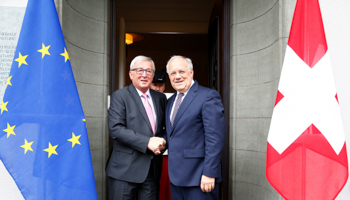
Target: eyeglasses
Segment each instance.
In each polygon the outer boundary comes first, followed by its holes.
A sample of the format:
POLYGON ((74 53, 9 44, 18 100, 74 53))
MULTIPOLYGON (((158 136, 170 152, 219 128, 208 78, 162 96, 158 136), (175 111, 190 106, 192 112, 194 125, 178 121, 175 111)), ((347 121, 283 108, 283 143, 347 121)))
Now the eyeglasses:
POLYGON ((145 69, 139 68, 135 68, 130 71, 134 71, 137 73, 135 74, 142 75, 145 71, 146 73, 146 75, 151 75, 155 72, 151 69, 145 69))

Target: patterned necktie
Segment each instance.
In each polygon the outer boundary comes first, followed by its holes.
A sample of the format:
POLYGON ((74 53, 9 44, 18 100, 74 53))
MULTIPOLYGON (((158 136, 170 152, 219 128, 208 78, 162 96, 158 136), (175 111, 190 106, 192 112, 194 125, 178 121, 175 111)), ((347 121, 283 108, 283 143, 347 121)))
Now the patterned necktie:
POLYGON ((175 105, 172 116, 171 117, 171 126, 173 126, 174 120, 178 110, 182 101, 182 97, 184 96, 184 93, 179 93, 178 97, 175 103, 175 105))
POLYGON ((143 94, 142 96, 145 100, 144 101, 144 106, 148 117, 153 131, 153 134, 155 134, 155 122, 152 109, 150 103, 148 101, 148 96, 147 94, 143 94))

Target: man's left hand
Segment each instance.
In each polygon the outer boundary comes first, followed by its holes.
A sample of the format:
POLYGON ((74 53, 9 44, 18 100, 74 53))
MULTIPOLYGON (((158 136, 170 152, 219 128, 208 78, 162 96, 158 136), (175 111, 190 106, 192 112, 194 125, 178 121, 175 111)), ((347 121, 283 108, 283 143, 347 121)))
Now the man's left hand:
POLYGON ((210 177, 203 175, 202 174, 201 180, 201 184, 200 186, 202 191, 205 192, 209 193, 210 192, 214 189, 215 183, 215 177, 210 177))

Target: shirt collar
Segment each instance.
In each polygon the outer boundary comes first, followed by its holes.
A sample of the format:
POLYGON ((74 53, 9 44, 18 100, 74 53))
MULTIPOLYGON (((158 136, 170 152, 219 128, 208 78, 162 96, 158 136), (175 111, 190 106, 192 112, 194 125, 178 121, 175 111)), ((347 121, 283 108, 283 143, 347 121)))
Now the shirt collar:
MULTIPOLYGON (((135 88, 141 98, 141 96, 145 93, 143 93, 135 87, 135 88)), ((147 96, 150 97, 150 90, 148 89, 145 94, 149 95, 147 96)))

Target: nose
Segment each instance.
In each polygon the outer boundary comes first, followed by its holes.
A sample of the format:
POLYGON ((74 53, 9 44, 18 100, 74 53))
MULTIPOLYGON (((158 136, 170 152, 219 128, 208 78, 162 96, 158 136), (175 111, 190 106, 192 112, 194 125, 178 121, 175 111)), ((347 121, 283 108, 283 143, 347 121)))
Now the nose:
POLYGON ((181 77, 179 72, 177 72, 175 76, 175 79, 180 79, 181 77))

